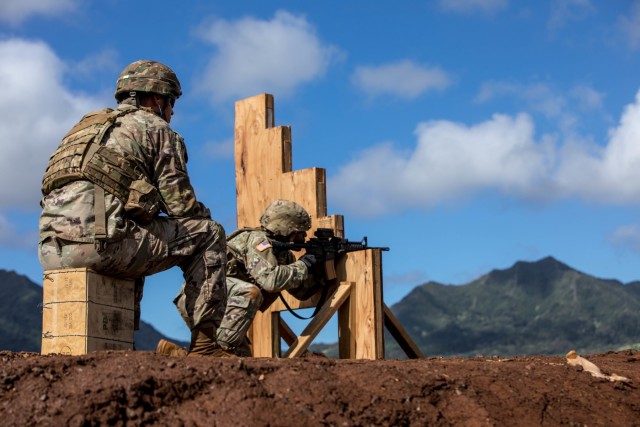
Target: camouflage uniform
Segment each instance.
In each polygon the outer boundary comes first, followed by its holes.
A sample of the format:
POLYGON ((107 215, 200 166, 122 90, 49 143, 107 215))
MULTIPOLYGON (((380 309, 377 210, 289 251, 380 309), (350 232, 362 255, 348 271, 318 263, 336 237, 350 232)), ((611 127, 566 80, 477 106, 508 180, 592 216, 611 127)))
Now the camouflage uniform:
POLYGON ((227 267, 227 288, 228 298, 225 314, 217 333, 217 341, 224 348, 234 348, 242 344, 248 329, 263 300, 262 292, 275 293, 285 290, 293 291, 295 296, 315 286, 315 280, 306 263, 297 259, 291 251, 273 249, 272 241, 279 236, 286 236, 295 231, 306 231, 310 226, 310 220, 307 213, 300 207, 296 205, 300 217, 292 217, 291 207, 293 202, 277 200, 267 209, 261 219, 262 228, 250 228, 237 230, 227 237, 227 254, 229 261, 227 267), (284 211, 284 216, 289 223, 283 223, 282 218, 269 217, 269 213, 275 211, 277 216, 280 210, 284 211))
POLYGON ((241 343, 255 315, 263 300, 261 290, 272 293, 312 285, 313 277, 309 275, 307 266, 301 261, 297 261, 292 251, 275 251, 271 244, 272 237, 267 231, 259 229, 243 231, 228 240, 227 244, 229 248, 229 267, 227 271, 227 291, 228 295, 227 306, 224 317, 217 333, 218 342, 224 347, 236 347, 241 343))
POLYGON ((125 201, 108 192, 104 194, 106 233, 103 246, 97 237, 95 202, 97 185, 86 179, 75 179, 45 193, 41 203, 39 258, 44 270, 65 268, 88 267, 98 272, 115 277, 137 279, 137 316, 144 277, 177 266, 182 269, 185 281, 182 292, 184 299, 181 314, 190 329, 200 325, 219 326, 226 302, 225 272, 226 266, 226 243, 224 230, 221 225, 211 219, 209 210, 197 200, 186 169, 187 153, 182 137, 170 128, 169 123, 149 108, 136 106, 137 102, 130 98, 121 102, 116 112, 122 113, 102 141, 102 145, 117 155, 125 157, 146 182, 151 183, 161 197, 159 208, 166 216, 155 215, 146 222, 135 218, 125 208, 125 201))

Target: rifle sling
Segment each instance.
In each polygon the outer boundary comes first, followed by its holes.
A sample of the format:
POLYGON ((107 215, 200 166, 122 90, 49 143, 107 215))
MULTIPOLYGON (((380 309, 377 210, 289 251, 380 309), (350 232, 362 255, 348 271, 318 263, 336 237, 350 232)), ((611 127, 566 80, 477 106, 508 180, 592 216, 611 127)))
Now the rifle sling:
POLYGON ((288 304, 282 295, 282 293, 279 293, 279 297, 289 312, 295 317, 302 320, 307 320, 315 317, 324 304, 327 296, 329 285, 324 285, 326 286, 322 286, 322 290, 320 298, 313 312, 310 316, 306 317, 301 316, 293 311, 293 310, 288 304))

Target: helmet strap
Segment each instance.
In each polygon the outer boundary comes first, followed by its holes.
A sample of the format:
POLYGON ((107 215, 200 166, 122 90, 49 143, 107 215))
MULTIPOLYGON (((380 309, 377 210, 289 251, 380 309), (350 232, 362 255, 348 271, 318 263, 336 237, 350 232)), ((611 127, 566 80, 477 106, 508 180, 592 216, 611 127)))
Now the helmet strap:
POLYGON ((159 110, 159 116, 164 119, 164 113, 162 108, 159 102, 157 101, 155 101, 156 104, 159 110))
POLYGON ((138 107, 140 106, 139 99, 139 97, 136 91, 131 91, 129 94, 130 98, 131 98, 135 100, 135 106, 138 107))

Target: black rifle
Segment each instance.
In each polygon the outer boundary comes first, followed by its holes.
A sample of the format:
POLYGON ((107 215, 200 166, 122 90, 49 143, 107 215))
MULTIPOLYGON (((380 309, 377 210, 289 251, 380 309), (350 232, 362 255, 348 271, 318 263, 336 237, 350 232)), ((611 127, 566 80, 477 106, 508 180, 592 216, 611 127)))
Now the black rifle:
MULTIPOLYGON (((321 284, 322 292, 318 303, 313 313, 308 317, 302 317, 293 311, 280 293, 280 298, 289 312, 296 317, 302 319, 308 319, 314 317, 323 305, 327 295, 328 288, 336 278, 335 265, 335 260, 338 255, 349 252, 371 249, 378 249, 384 251, 388 251, 389 247, 369 247, 366 235, 360 242, 355 242, 335 236, 333 229, 327 228, 318 228, 314 233, 314 237, 303 243, 284 242, 272 241, 273 249, 280 250, 284 250, 299 251, 304 249, 306 253, 312 254, 315 257, 318 264, 324 263, 324 271, 323 278, 317 278, 321 284)), ((304 295, 301 299, 305 299, 304 295)))
POLYGON ((389 247, 369 247, 367 237, 358 242, 351 241, 335 236, 333 229, 327 228, 318 228, 314 233, 314 237, 303 243, 284 242, 272 241, 274 249, 283 250, 299 251, 304 249, 306 253, 312 254, 316 258, 317 262, 324 262, 325 268, 325 279, 330 282, 336 278, 335 267, 335 260, 338 255, 349 252, 371 249, 379 249, 383 251, 389 251, 389 247))

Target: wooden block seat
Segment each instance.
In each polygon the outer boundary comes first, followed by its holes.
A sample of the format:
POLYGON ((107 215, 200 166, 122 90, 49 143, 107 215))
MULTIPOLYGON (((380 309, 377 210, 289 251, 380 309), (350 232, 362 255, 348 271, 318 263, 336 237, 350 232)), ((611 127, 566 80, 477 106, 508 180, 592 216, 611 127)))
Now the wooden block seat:
POLYGON ((99 350, 132 350, 134 346, 134 281, 113 278, 99 274, 89 268, 76 268, 45 271, 43 281, 43 303, 42 354, 51 354, 80 355, 99 350))

